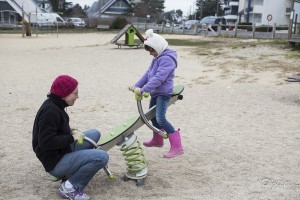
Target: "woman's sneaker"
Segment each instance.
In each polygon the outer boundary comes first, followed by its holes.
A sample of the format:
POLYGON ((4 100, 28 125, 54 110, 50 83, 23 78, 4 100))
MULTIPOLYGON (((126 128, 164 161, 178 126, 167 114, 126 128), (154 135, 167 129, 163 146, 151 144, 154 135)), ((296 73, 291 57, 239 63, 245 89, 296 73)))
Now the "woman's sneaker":
POLYGON ((81 190, 77 190, 73 188, 69 188, 71 189, 65 187, 65 182, 63 182, 60 187, 58 191, 58 192, 62 197, 67 198, 71 200, 90 200, 90 196, 89 196, 86 194, 81 190))

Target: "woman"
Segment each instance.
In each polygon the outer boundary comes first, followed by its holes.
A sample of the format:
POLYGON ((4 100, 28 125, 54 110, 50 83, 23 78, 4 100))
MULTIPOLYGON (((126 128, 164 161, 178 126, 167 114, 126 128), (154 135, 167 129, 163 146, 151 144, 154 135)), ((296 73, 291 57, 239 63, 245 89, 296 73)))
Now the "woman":
POLYGON ((76 143, 83 140, 84 135, 92 139, 97 143, 100 138, 100 132, 94 129, 81 133, 77 131, 71 131, 69 124, 69 117, 65 110, 69 106, 73 106, 78 97, 78 84, 77 80, 67 75, 60 75, 53 81, 48 97, 41 106, 36 116, 33 127, 33 134, 32 145, 37 157, 41 162, 47 172, 56 177, 65 178, 58 191, 58 192, 62 197, 79 200, 87 200, 91 198, 83 192, 84 189, 96 173, 101 169, 106 166, 109 158, 107 152, 95 149, 89 144, 85 142, 80 145, 76 143))

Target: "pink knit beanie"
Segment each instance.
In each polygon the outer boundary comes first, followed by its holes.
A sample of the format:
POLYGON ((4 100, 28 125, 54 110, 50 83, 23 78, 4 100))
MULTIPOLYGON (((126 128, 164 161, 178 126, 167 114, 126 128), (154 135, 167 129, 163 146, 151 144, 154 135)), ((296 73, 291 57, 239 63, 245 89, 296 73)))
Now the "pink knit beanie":
POLYGON ((57 77, 52 84, 50 91, 53 94, 61 98, 63 98, 67 96, 73 92, 77 86, 78 85, 78 81, 75 79, 67 75, 61 75, 57 77))

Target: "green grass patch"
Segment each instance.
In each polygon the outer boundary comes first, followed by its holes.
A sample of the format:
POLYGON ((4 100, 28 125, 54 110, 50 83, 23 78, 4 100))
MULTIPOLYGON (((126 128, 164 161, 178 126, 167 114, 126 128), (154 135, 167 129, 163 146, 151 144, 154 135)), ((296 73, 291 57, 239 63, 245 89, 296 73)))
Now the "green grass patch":
POLYGON ((169 44, 169 45, 178 46, 200 46, 205 47, 210 45, 214 43, 220 43, 220 41, 209 41, 199 40, 201 39, 197 40, 193 40, 177 39, 169 39, 167 40, 169 44))

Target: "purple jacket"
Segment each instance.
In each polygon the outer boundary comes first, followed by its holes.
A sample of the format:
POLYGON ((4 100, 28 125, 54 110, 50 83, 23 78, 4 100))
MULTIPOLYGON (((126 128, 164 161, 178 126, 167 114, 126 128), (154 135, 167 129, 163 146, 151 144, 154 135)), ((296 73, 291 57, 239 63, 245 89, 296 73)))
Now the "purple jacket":
POLYGON ((157 95, 162 95, 173 94, 173 82, 175 71, 176 66, 177 68, 177 55, 176 51, 169 49, 164 50, 159 56, 153 59, 151 64, 145 73, 135 85, 137 87, 141 88, 141 92, 149 92, 152 97, 159 96, 157 95))

